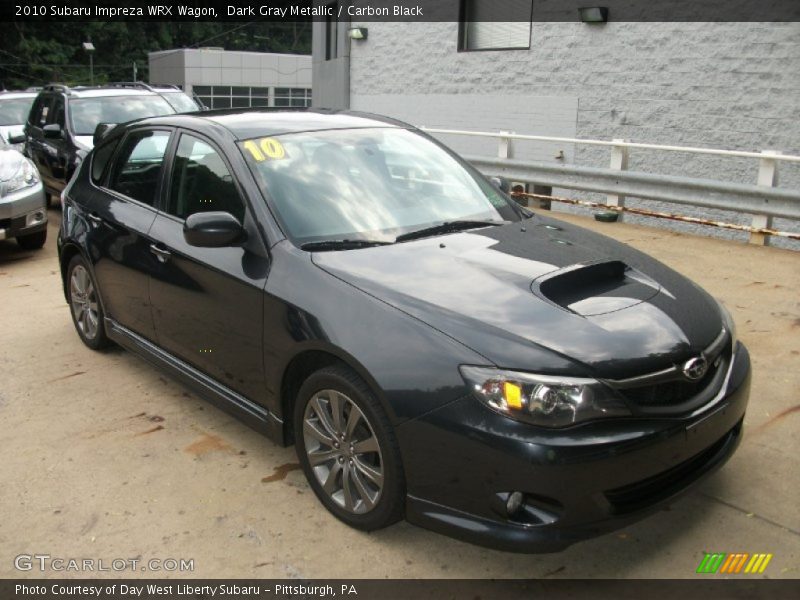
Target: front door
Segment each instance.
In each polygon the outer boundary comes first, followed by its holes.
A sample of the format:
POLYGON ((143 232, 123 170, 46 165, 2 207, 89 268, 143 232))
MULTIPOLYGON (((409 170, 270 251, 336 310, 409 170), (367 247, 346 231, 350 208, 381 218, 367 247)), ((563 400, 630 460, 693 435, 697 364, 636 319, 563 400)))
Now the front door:
POLYGON ((150 233, 158 247, 160 263, 151 280, 150 294, 159 346, 254 402, 263 403, 264 385, 262 354, 263 295, 269 263, 268 255, 252 216, 222 152, 206 139, 184 132, 178 140, 163 204, 150 233), (207 211, 224 211, 230 213, 243 223, 247 234, 242 242, 228 247, 202 248, 190 246, 183 237, 184 220, 191 214, 207 211))

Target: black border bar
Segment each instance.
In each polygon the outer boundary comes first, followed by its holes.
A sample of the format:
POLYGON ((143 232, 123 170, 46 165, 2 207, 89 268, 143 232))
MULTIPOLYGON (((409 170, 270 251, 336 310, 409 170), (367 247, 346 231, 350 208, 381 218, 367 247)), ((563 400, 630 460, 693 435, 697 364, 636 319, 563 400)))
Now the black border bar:
MULTIPOLYGON (((463 19, 464 0, 47 0, 4 0, 0 9, 0 20, 5 21, 140 21, 264 21, 268 22, 337 20, 367 23, 374 21, 419 22, 455 22, 463 19)), ((481 21, 576 22, 580 21, 578 9, 584 7, 607 8, 608 22, 800 22, 800 1, 796 0, 486 0, 491 8, 481 12, 481 21)), ((602 23, 588 26, 602 27, 602 23)))
POLYGON ((306 598, 348 598, 360 600, 421 600, 445 598, 472 600, 476 598, 487 599, 570 599, 589 598, 603 600, 656 600, 662 598, 702 598, 708 600, 737 598, 778 600, 800 597, 800 579, 775 580, 748 578, 723 579, 712 576, 698 576, 693 579, 660 580, 646 579, 610 580, 572 580, 568 579, 522 580, 466 580, 462 579, 406 580, 333 579, 329 580, 206 579, 202 580, 181 579, 163 580, 129 579, 57 579, 0 580, 0 598, 22 600, 118 600, 136 598, 140 600, 214 600, 235 598, 239 600, 306 598), (131 593, 131 587, 142 591, 139 595, 131 593))

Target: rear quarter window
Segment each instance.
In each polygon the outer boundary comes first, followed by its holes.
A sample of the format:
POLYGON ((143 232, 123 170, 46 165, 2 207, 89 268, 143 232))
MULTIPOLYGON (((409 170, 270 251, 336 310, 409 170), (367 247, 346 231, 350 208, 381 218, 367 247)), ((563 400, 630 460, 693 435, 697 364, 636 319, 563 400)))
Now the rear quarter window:
POLYGON ((103 177, 110 159, 111 158, 119 140, 119 136, 116 139, 101 145, 93 151, 93 155, 91 169, 91 177, 93 182, 98 185, 102 183, 103 177))

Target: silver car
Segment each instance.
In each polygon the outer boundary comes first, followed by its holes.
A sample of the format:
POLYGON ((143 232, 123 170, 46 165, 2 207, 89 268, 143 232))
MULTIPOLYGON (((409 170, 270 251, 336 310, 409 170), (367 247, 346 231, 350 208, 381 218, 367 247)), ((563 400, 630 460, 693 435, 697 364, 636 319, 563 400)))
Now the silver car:
POLYGON ((44 191, 38 171, 32 162, 17 150, 9 146, 4 139, 0 137, 0 240, 16 238, 19 245, 25 249, 39 249, 45 244, 47 232, 47 215, 44 191))

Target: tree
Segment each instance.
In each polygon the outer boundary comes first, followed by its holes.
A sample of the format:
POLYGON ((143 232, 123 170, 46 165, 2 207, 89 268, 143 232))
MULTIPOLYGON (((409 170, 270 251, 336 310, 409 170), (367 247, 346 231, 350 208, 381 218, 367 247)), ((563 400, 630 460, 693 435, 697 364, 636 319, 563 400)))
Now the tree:
POLYGON ((90 39, 96 48, 94 55, 94 83, 132 79, 133 64, 136 60, 140 80, 147 81, 148 52, 170 49, 197 47, 207 45, 223 47, 228 50, 309 54, 311 50, 311 22, 305 22, 156 22, 111 21, 101 22, 78 22, 64 21, 57 24, 50 22, 12 22, 0 39, 0 84, 6 89, 17 89, 57 82, 73 85, 87 85, 90 81, 89 60, 81 44, 90 39))

